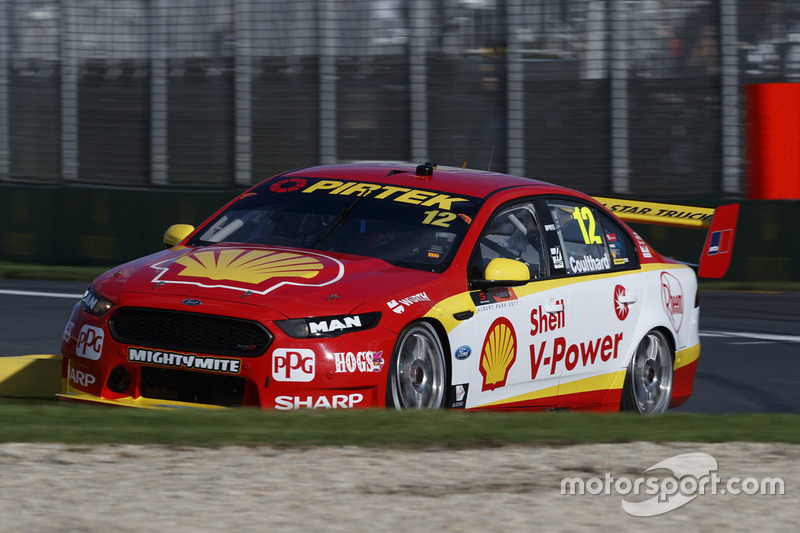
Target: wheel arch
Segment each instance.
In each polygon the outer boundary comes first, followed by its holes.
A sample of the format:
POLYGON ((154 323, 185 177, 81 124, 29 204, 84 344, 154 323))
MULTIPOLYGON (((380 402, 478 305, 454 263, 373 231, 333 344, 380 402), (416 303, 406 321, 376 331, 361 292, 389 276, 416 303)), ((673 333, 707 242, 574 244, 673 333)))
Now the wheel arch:
MULTIPOLYGON (((651 332, 658 332, 666 342, 666 346, 669 356, 670 394, 674 385, 674 372, 676 339, 672 330, 662 324, 656 324, 646 329, 643 334, 637 337, 637 340, 634 344, 635 347, 630 358, 627 362, 624 380, 620 398, 620 411, 636 410, 634 403, 634 378, 631 372, 637 352, 639 346, 651 332)), ((666 411, 671 405, 671 397, 667 403, 666 411)))
POLYGON ((648 328, 648 332, 653 330, 662 332, 667 340, 668 341, 673 364, 674 365, 677 342, 674 332, 669 328, 663 325, 648 328))
POLYGON ((392 396, 392 386, 389 382, 392 378, 393 370, 395 366, 401 339, 405 336, 406 332, 415 325, 423 323, 429 325, 438 339, 442 349, 442 356, 445 366, 444 392, 442 408, 446 407, 450 403, 452 372, 452 351, 450 347, 450 342, 445 328, 442 323, 434 318, 427 316, 422 316, 409 321, 398 332, 389 362, 390 367, 387 375, 385 407, 390 408, 396 408, 394 400, 392 396))
POLYGON ((452 381, 453 352, 449 337, 443 324, 435 318, 429 316, 425 316, 413 322, 418 322, 423 321, 429 323, 433 328, 439 338, 443 350, 446 369, 445 384, 446 388, 445 393, 445 405, 449 405, 452 401, 451 397, 452 381))

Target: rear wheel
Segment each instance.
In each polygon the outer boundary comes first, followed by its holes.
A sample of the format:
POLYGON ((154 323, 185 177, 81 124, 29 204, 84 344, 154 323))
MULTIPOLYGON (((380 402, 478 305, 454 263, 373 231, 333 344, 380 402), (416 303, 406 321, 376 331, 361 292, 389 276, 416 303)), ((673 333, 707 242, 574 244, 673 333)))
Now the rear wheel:
POLYGON ((673 355, 669 342, 661 331, 651 330, 640 342, 632 359, 628 369, 622 397, 621 408, 625 410, 634 410, 646 415, 663 413, 668 409, 671 397, 673 378, 673 355))
POLYGON ((387 405, 392 405, 398 409, 432 409, 442 407, 446 396, 447 376, 447 367, 440 338, 431 324, 421 321, 408 325, 399 336, 392 359, 388 378, 387 397, 387 405))

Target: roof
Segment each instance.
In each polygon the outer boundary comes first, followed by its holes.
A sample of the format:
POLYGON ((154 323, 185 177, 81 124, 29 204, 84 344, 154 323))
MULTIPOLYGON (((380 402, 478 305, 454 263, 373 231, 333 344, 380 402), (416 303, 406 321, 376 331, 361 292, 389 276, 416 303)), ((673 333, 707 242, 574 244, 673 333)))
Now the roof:
POLYGON ((410 186, 483 198, 492 193, 504 188, 524 186, 543 189, 539 193, 550 193, 568 190, 555 185, 532 179, 495 172, 449 167, 436 167, 431 176, 417 176, 417 165, 406 163, 380 162, 359 163, 311 167, 287 172, 282 177, 310 177, 330 179, 363 181, 398 186, 410 186))

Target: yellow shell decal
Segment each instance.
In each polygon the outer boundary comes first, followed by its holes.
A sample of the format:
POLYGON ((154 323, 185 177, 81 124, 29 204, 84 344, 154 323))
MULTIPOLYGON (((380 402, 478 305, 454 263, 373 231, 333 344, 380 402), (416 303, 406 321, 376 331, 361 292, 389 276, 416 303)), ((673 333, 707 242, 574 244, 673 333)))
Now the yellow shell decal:
POLYGON ((320 261, 312 257, 290 252, 274 251, 245 251, 234 249, 217 251, 203 251, 181 257, 174 262, 185 267, 179 275, 205 278, 215 280, 227 280, 245 283, 258 284, 275 277, 298 278, 310 279, 316 276, 324 268, 320 261))
POLYGON ((516 359, 517 343, 516 335, 513 326, 508 319, 501 317, 493 322, 486 336, 481 353, 480 371, 484 378, 482 390, 493 390, 505 386, 509 371, 516 359))
POLYGON ((302 285, 320 287, 336 282, 342 277, 344 270, 342 263, 335 259, 316 252, 273 249, 218 248, 220 249, 202 249, 187 253, 172 261, 165 261, 151 266, 160 272, 152 281, 158 284, 182 284, 210 288, 217 288, 265 294, 283 285, 302 285))

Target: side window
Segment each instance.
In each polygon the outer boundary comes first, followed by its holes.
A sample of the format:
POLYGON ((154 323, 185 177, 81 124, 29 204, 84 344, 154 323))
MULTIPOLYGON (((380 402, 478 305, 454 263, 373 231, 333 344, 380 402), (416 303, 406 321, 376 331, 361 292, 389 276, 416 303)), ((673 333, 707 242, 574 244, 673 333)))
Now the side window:
POLYGON ((591 206, 562 199, 547 200, 548 209, 555 226, 564 255, 564 265, 568 275, 590 274, 636 267, 636 253, 630 238, 624 230, 610 218, 591 206))
POLYGON ((520 261, 527 265, 532 279, 538 279, 544 275, 543 250, 542 238, 532 202, 527 202, 509 207, 503 208, 494 215, 487 224, 470 263, 470 279, 484 279, 484 274, 486 267, 491 260, 499 257, 512 259, 520 261))
POLYGON ((611 218, 603 213, 598 213, 598 220, 602 227, 603 231, 603 235, 606 240, 612 263, 612 269, 625 269, 638 267, 638 252, 631 238, 625 230, 611 218))

